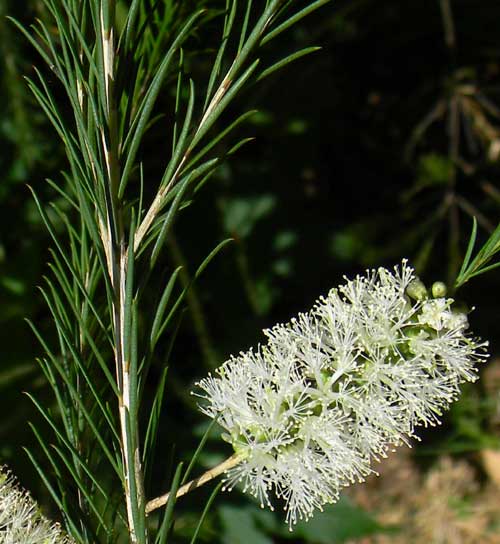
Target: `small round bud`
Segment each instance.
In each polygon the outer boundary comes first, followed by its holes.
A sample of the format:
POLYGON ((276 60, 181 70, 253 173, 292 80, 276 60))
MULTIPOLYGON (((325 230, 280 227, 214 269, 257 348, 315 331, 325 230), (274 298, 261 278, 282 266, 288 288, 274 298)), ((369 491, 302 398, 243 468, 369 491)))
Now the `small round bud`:
POLYGON ((428 295, 426 287, 420 279, 417 278, 410 282, 406 289, 406 294, 410 297, 418 301, 426 299, 428 295))
POLYGON ((443 282, 437 281, 438 282, 434 282, 431 289, 432 295, 434 298, 438 298, 445 297, 447 292, 447 288, 445 284, 443 282))

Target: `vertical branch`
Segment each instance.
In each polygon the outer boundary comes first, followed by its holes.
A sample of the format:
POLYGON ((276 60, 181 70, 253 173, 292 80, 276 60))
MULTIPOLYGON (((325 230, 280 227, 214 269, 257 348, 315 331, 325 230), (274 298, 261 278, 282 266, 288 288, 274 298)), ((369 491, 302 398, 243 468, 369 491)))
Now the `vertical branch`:
POLYGON ((115 0, 101 3, 100 15, 105 97, 106 99, 105 110, 106 126, 101 127, 101 137, 104 154, 108 184, 106 188, 107 220, 106 231, 108 235, 106 241, 109 249, 108 270, 113 291, 113 312, 115 363, 117 381, 119 392, 119 413, 122 455, 124 470, 124 490, 130 540, 132 544, 145 542, 143 486, 143 479, 139 448, 136 399, 132 398, 131 384, 136 381, 136 376, 131 376, 130 346, 131 330, 134 325, 130 316, 130 297, 133 287, 133 278, 131 271, 134 255, 132 250, 128 256, 125 239, 122 204, 118 196, 120 172, 116 90, 114 27, 115 13, 115 0))
MULTIPOLYGON (((137 152, 149 124, 158 95, 169 74, 172 60, 207 9, 197 10, 177 32, 178 24, 172 24, 172 34, 178 33, 162 61, 157 56, 159 44, 148 24, 156 25, 155 6, 136 0, 123 3, 129 10, 121 48, 115 21, 116 0, 102 0, 91 2, 45 0, 46 8, 54 20, 55 28, 41 22, 35 37, 22 30, 61 83, 74 115, 69 126, 51 82, 37 71, 38 83, 30 81, 30 87, 66 147, 72 175, 67 176, 69 191, 56 187, 70 209, 80 213, 81 229, 72 225, 70 216, 55 206, 56 211, 64 221, 70 249, 69 257, 41 203, 36 200, 41 216, 56 245, 53 270, 56 286, 48 280, 48 293, 42 291, 57 328, 60 354, 53 352, 34 327, 47 356, 40 363, 55 393, 62 419, 63 433, 49 412, 35 404, 57 435, 57 452, 65 466, 60 469, 42 440, 37 436, 53 470, 57 489, 34 461, 72 534, 82 542, 122 537, 117 528, 123 521, 131 544, 148 544, 138 421, 139 380, 138 331, 138 289, 133 270, 143 250, 156 238, 150 269, 191 183, 205 176, 193 192, 201 186, 219 162, 247 141, 241 140, 226 153, 202 162, 203 157, 213 155, 213 148, 249 115, 241 115, 190 158, 231 102, 251 78, 257 80, 275 70, 274 66, 257 74, 259 59, 249 62, 266 38, 270 39, 330 0, 309 0, 309 5, 285 20, 271 32, 266 33, 274 19, 280 19, 292 3, 284 0, 266 0, 253 28, 248 28, 251 1, 247 8, 241 36, 231 35, 239 49, 226 60, 224 43, 214 63, 209 89, 197 123, 191 121, 195 100, 194 83, 190 82, 190 93, 182 130, 175 140, 174 150, 144 216, 142 212, 142 174, 139 204, 127 204, 122 197, 129 175, 137 161, 137 152), (113 479, 100 486, 101 456, 121 482, 117 488, 113 479), (102 394, 110 387, 118 400, 118 423, 102 394), (113 497, 123 487, 127 520, 113 497), (68 490, 68 473, 78 492, 78 504, 70 498, 72 489, 68 490), (112 375, 106 358, 111 344, 116 375, 112 375), (109 312, 103 320, 99 314, 104 294, 109 312), (103 375, 95 376, 91 367, 96 360, 103 375), (158 216, 169 203, 166 219, 158 216), (151 229, 165 219, 160 232, 151 229), (177 194, 167 194, 179 183, 177 194), (116 459, 115 451, 120 450, 121 462, 116 459), (152 72, 144 74, 144 65, 152 72), (135 92, 143 86, 144 94, 135 92), (222 74, 221 66, 229 66, 222 74), (63 298, 56 291, 61 287, 63 298)), ((149 340, 155 344, 186 292, 199 335, 208 354, 209 338, 196 296, 185 289, 163 318, 178 271, 173 273, 158 307, 149 340)), ((165 383, 165 372, 151 411, 145 449, 155 441, 147 437, 156 435, 165 383)), ((170 502, 155 541, 163 541, 172 523, 173 501, 170 502)), ((206 257, 195 275, 195 279, 226 242, 221 243, 206 257)), ((165 20, 158 34, 158 41, 171 36, 165 20)), ((282 59, 281 66, 289 62, 296 54, 282 59)), ((206 22, 218 11, 210 10, 206 22)), ((237 1, 231 0, 236 15, 237 1)), ((207 481, 208 473, 197 482, 207 481)), ((173 257, 182 260, 181 251, 173 257)), ((230 33, 229 22, 223 31, 230 33)), ((181 276, 186 286, 189 279, 181 276)))

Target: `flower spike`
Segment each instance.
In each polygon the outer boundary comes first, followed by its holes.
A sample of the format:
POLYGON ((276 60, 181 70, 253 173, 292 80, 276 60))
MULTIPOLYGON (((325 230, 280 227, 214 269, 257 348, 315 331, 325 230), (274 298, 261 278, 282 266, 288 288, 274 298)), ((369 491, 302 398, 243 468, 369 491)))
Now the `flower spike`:
POLYGON ((5 544, 75 544, 74 540, 64 533, 59 525, 50 521, 42 515, 37 504, 26 491, 20 488, 15 479, 5 466, 0 466, 0 543, 5 544))
POLYGON ((477 379, 476 364, 487 360, 486 343, 473 339, 467 332, 468 316, 453 309, 453 299, 444 297, 444 285, 434 286, 429 293, 405 260, 392 270, 381 268, 356 277, 318 300, 312 310, 264 332, 267 343, 231 358, 212 374, 198 382, 199 396, 205 399, 200 409, 224 428, 223 438, 230 443, 241 461, 225 473, 225 488, 230 489, 238 482, 264 506, 272 507, 271 493, 284 501, 287 521, 291 529, 299 519, 308 519, 325 505, 336 501, 342 488, 373 474, 372 461, 386 457, 395 447, 416 437, 414 427, 438 425, 445 409, 458 397, 460 384, 477 379))

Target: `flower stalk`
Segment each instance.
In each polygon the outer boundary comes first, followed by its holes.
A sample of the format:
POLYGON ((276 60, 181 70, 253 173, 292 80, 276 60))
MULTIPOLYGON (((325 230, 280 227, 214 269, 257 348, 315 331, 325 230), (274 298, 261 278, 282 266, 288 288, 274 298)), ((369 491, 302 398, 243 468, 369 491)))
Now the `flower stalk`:
MULTIPOLYGON (((241 453, 236 453, 218 465, 207 471, 200 476, 181 486, 176 493, 176 499, 198 488, 236 466, 243 461, 246 455, 241 453)), ((146 515, 166 504, 171 494, 167 493, 149 501, 146 505, 146 515)))

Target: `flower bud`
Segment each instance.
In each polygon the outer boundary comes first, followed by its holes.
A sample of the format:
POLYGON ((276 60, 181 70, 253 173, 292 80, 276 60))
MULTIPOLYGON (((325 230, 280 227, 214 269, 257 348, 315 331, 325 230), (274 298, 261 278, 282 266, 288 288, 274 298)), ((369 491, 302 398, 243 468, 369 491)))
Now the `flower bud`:
POLYGON ((432 295, 434 298, 438 298, 445 297, 447 292, 447 288, 445 284, 440 281, 436 281, 438 282, 434 282, 431 289, 432 295))
POLYGON ((426 299, 428 296, 427 290, 424 284, 419 278, 416 278, 410 282, 406 289, 406 294, 413 299, 418 301, 426 299))

